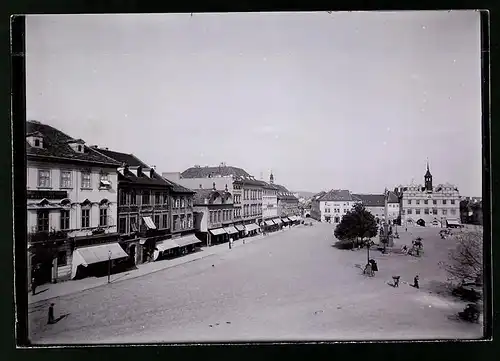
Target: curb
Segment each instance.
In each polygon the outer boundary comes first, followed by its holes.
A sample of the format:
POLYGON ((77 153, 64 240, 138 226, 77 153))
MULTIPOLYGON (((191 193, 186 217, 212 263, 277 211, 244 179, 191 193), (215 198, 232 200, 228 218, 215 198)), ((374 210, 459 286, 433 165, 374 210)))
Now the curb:
MULTIPOLYGON (((28 307, 36 305, 54 299, 67 296, 75 295, 89 290, 111 285, 110 284, 115 284, 126 281, 146 276, 159 272, 172 268, 183 265, 213 256, 217 255, 230 250, 225 248, 221 253, 217 253, 217 252, 205 255, 191 260, 168 266, 158 269, 142 274, 112 281, 109 283, 105 283, 78 290, 64 294, 32 302, 28 302, 28 307)), ((277 234, 281 234, 283 232, 275 232, 249 241, 244 242, 247 243, 251 243, 260 240, 265 239, 269 237, 277 234)))

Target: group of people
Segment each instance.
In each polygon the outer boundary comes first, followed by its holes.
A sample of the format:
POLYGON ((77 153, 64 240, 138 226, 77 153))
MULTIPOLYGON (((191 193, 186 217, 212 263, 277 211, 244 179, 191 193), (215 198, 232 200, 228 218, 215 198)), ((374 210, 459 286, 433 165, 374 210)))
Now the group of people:
POLYGON ((364 274, 365 274, 371 277, 373 277, 378 270, 378 266, 377 262, 373 259, 370 259, 366 266, 365 265, 364 274))
MULTIPOLYGON (((393 285, 395 288, 399 287, 400 277, 401 276, 393 276, 393 281, 394 281, 393 285)), ((412 286, 415 288, 419 289, 419 277, 417 274, 414 278, 414 282, 412 286)))

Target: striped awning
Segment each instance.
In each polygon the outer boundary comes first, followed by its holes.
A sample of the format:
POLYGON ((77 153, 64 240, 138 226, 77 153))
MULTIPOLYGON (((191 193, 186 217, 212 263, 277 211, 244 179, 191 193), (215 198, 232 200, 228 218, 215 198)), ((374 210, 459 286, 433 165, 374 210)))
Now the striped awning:
POLYGON ((146 225, 149 229, 156 229, 156 227, 152 219, 150 218, 152 217, 143 217, 143 219, 146 225))
POLYGON ((243 225, 235 225, 235 228, 239 231, 245 231, 245 226, 243 225))
POLYGON ((234 227, 230 226, 232 227, 225 227, 223 228, 227 234, 233 234, 238 233, 238 230, 234 227))
POLYGON ((275 218, 277 219, 273 219, 273 220, 276 224, 280 224, 284 222, 279 218, 275 218))
POLYGON ((209 230, 212 235, 217 235, 226 234, 226 230, 225 232, 224 228, 216 228, 218 229, 213 229, 209 230))
POLYGON ((246 230, 250 232, 251 231, 257 230, 261 228, 256 224, 252 223, 252 224, 245 225, 246 230))
POLYGON ((271 226, 276 224, 272 221, 274 220, 267 220, 264 222, 266 226, 271 226))

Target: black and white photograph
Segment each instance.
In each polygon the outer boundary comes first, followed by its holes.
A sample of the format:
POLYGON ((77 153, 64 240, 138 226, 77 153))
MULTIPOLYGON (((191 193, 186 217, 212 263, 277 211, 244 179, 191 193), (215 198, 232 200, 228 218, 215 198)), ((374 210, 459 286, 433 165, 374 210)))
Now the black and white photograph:
POLYGON ((449 11, 277 12, 25 15, 25 66, 26 238, 16 238, 15 247, 25 242, 27 271, 26 282, 28 339, 31 345, 61 345, 351 341, 478 340, 483 338, 486 315, 483 223, 483 185, 481 23, 479 10, 449 11))

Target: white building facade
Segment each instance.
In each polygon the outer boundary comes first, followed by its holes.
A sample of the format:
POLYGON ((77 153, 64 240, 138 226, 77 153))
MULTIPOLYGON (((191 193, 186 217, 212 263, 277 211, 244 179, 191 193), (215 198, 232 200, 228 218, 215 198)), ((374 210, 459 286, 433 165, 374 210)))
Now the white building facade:
POLYGON ((75 248, 117 241, 117 175, 116 170, 119 165, 116 161, 96 152, 82 141, 73 139, 55 128, 31 120, 27 125, 27 171, 26 175, 27 199, 28 265, 29 283, 35 276, 37 283, 55 282, 70 278, 72 270, 72 255, 75 248))
POLYGON ((317 194, 313 199, 311 213, 311 217, 322 222, 332 223, 336 224, 340 223, 344 215, 349 211, 350 211, 355 204, 360 202, 360 200, 356 198, 347 190, 330 190, 329 192, 317 194))
POLYGON ((424 177, 424 186, 415 184, 404 186, 399 186, 396 190, 400 193, 401 201, 400 205, 401 209, 402 225, 413 225, 418 223, 421 225, 439 227, 447 227, 447 225, 455 225, 460 224, 460 194, 458 189, 455 185, 448 183, 433 186, 432 181, 432 176, 429 170, 429 166, 427 166, 427 171, 424 177))

